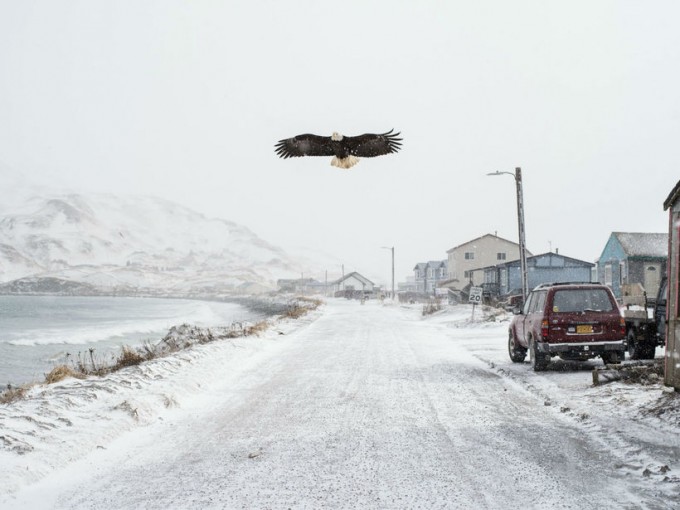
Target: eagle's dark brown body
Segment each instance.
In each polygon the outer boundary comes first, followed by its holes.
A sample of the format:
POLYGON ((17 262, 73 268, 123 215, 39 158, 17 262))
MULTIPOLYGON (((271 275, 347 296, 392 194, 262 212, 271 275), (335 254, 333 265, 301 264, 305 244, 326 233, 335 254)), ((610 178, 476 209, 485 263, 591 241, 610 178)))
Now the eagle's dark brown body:
POLYGON ((275 146, 276 153, 283 158, 309 156, 333 156, 331 165, 347 169, 358 163, 360 157, 374 157, 400 151, 402 138, 398 138, 399 134, 391 131, 381 134, 365 134, 353 137, 347 137, 334 133, 329 138, 312 134, 303 134, 288 139, 280 140, 275 146))

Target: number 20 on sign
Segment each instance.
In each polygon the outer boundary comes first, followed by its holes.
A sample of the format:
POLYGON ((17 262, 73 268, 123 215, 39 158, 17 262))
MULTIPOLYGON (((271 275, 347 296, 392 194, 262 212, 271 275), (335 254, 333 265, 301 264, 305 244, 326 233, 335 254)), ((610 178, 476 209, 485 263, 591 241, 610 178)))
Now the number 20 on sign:
POLYGON ((480 287, 471 287, 470 289, 469 302, 473 305, 472 314, 472 320, 474 320, 474 314, 476 305, 481 304, 482 300, 482 295, 483 289, 480 287))

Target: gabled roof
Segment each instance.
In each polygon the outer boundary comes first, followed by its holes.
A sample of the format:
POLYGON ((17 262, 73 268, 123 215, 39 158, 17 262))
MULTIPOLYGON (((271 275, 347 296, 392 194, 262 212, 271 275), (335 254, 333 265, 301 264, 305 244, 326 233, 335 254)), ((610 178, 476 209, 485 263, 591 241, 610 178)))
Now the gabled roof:
POLYGON ((428 261, 427 264, 428 267, 438 268, 443 266, 444 267, 448 267, 448 259, 444 260, 438 260, 428 261))
POLYGON ((663 207, 664 205, 664 210, 667 210, 680 196, 680 179, 678 182, 670 193, 666 200, 664 202, 663 207))
POLYGON ((365 277, 360 274, 356 272, 351 272, 332 283, 337 284, 339 284, 348 279, 352 277, 356 278, 357 279, 363 283, 366 284, 374 285, 374 283, 365 277))
POLYGON ((448 258, 443 260, 434 260, 426 262, 420 262, 416 264, 413 270, 425 270, 428 268, 439 268, 443 267, 448 269, 448 258))
POLYGON ((595 266, 595 263, 578 259, 571 257, 565 256, 561 254, 553 252, 547 252, 545 253, 531 256, 526 259, 529 260, 536 260, 542 257, 550 256, 553 257, 561 258, 566 261, 576 262, 581 265, 591 267, 591 268, 595 266))
MULTIPOLYGON (((527 265, 531 265, 532 262, 542 257, 550 256, 578 263, 580 265, 586 266, 591 268, 595 266, 594 263, 566 256, 553 252, 547 252, 542 254, 527 256, 527 265)), ((520 259, 513 259, 515 260, 508 261, 494 265, 476 269, 477 270, 483 270, 520 265, 520 259)), ((555 266, 556 268, 560 267, 555 266)))
POLYGON ((628 256, 667 257, 668 251, 668 233, 640 233, 612 232, 620 244, 624 251, 628 256))
POLYGON ((512 244, 519 247, 519 244, 492 234, 487 234, 461 244, 452 248, 446 251, 449 253, 461 247, 478 241, 483 238, 490 237, 512 244))

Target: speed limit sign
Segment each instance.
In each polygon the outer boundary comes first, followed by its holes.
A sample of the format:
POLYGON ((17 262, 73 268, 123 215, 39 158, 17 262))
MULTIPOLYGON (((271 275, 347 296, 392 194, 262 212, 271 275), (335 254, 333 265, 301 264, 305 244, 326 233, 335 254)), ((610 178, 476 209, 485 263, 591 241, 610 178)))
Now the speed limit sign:
POLYGON ((482 296, 483 288, 481 287, 471 287, 470 290, 469 299, 469 303, 476 304, 481 304, 482 302, 482 296))

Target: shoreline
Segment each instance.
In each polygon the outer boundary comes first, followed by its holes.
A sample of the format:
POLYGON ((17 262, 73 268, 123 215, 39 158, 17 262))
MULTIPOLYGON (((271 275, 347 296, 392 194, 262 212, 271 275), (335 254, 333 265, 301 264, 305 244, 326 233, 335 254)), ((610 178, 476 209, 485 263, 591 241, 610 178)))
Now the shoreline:
POLYGON ((21 311, 19 321, 25 322, 15 327, 16 337, 10 333, 0 345, 3 359, 0 383, 0 388, 13 387, 42 382, 49 372, 59 365, 74 364, 95 358, 98 364, 109 363, 119 357, 122 349, 127 346, 135 350, 146 346, 159 344, 172 330, 185 326, 216 330, 220 328, 233 328, 234 324, 255 323, 285 313, 291 300, 282 298, 207 296, 107 296, 78 296, 58 294, 14 294, 0 296, 6 303, 14 299, 27 300, 25 306, 22 301, 16 302, 18 311, 25 307, 26 312, 21 311), (55 333, 50 320, 44 322, 45 316, 49 317, 50 306, 42 317, 40 313, 32 317, 31 307, 43 308, 39 301, 31 301, 51 298, 81 299, 93 309, 111 306, 110 302, 99 305, 95 300, 99 298, 110 300, 120 298, 136 300, 141 299, 212 303, 222 303, 224 307, 209 304, 198 306, 197 310, 206 310, 208 314, 216 313, 216 318, 213 322, 201 320, 202 311, 196 315, 192 312, 193 306, 187 303, 174 305, 151 304, 137 303, 121 304, 120 314, 114 313, 107 317, 111 324, 112 331, 100 328, 96 316, 90 321, 83 322, 76 317, 70 325, 69 310, 82 305, 77 301, 62 305, 58 302, 52 305, 57 312, 69 318, 57 327, 64 329, 55 333), (127 313, 138 306, 142 312, 142 317, 128 318, 127 313), (153 313, 159 308, 167 313, 167 317, 159 318, 153 313), (187 314, 179 314, 173 317, 173 310, 186 310, 187 314), (35 337, 36 343, 20 343, 35 337), (231 304, 234 308, 234 314, 228 312, 231 304))

